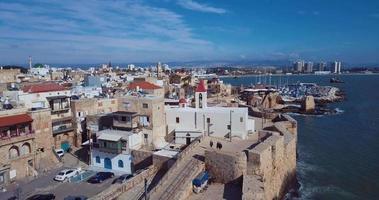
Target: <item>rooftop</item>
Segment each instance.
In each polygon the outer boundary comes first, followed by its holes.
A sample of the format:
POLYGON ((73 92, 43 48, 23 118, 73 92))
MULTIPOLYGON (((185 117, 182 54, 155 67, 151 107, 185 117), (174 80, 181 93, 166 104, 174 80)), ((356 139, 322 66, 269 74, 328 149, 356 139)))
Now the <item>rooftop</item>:
POLYGON ((207 90, 205 86, 204 80, 200 80, 200 82, 197 87, 196 90, 196 92, 207 92, 207 90))
POLYGON ((128 89, 132 89, 131 90, 139 88, 139 89, 146 90, 150 90, 161 89, 161 87, 149 82, 145 81, 136 81, 138 82, 133 82, 129 84, 128 89))
POLYGON ((19 115, 15 115, 0 117, 0 127, 5 127, 15 125, 17 124, 28 123, 32 122, 33 120, 29 115, 25 114, 21 114, 19 115))
POLYGON ((117 130, 109 129, 105 129, 107 130, 102 130, 97 133, 98 137, 98 139, 103 140, 113 141, 117 141, 121 139, 123 139, 127 140, 129 136, 135 134, 135 133, 128 131, 117 130))
POLYGON ((38 83, 40 84, 28 85, 23 87, 22 90, 27 93, 37 93, 44 92, 59 91, 66 90, 65 87, 62 86, 56 83, 38 83))

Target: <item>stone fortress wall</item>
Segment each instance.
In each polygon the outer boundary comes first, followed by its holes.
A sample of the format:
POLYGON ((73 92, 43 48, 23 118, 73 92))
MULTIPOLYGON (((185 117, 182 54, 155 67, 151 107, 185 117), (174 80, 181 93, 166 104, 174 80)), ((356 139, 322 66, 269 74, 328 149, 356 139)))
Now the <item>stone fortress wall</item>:
POLYGON ((256 135, 255 142, 239 152, 206 150, 205 157, 206 168, 209 172, 213 181, 226 184, 232 182, 238 182, 242 179, 243 189, 242 199, 246 200, 261 199, 281 199, 285 194, 289 187, 296 179, 296 153, 297 131, 297 122, 287 115, 280 115, 272 120, 272 126, 267 127, 256 135))
POLYGON ((247 151, 247 168, 246 173, 243 178, 243 194, 242 199, 281 199, 285 194, 288 188, 296 179, 296 155, 297 133, 297 122, 287 115, 281 115, 273 120, 273 126, 269 127, 269 131, 262 131, 260 136, 262 141, 253 148, 247 151))

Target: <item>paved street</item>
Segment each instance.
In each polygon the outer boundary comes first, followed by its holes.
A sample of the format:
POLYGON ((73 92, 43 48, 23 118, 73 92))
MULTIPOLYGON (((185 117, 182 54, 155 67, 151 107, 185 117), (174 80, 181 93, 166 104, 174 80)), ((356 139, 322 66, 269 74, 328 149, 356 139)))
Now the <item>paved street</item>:
POLYGON ((76 183, 64 183, 53 180, 57 173, 63 169, 69 168, 73 168, 79 165, 79 161, 74 157, 68 153, 64 155, 63 163, 63 167, 59 167, 43 174, 39 174, 39 175, 36 179, 30 180, 30 178, 26 178, 10 185, 7 188, 7 192, 0 192, 0 200, 5 200, 15 195, 18 185, 21 190, 21 199, 25 199, 30 196, 35 194, 42 193, 53 193, 56 197, 56 199, 62 199, 69 195, 83 195, 89 197, 93 196, 110 186, 114 178, 113 179, 109 179, 100 184, 90 184, 86 182, 76 183))
MULTIPOLYGON (((58 182, 53 180, 54 176, 63 168, 59 168, 51 171, 44 175, 39 177, 33 181, 27 182, 18 182, 18 184, 21 189, 21 199, 24 199, 34 194, 43 193, 52 193, 56 195, 56 199, 62 199, 69 195, 83 195, 89 197, 93 196, 100 192, 111 185, 113 179, 109 179, 104 182, 100 184, 90 184, 86 182, 76 183, 70 183, 66 182, 64 183, 58 182)), ((14 183, 13 185, 9 186, 7 192, 0 193, 0 200, 6 200, 14 195, 17 187, 14 183)))

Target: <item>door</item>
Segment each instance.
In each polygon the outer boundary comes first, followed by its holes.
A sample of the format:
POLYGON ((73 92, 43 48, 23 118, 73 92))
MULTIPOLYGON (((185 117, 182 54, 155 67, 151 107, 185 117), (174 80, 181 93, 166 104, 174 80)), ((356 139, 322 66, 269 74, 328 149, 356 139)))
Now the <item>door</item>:
POLYGON ((67 141, 65 141, 61 143, 61 147, 66 153, 70 148, 70 143, 67 141))
POLYGON ((186 136, 186 145, 189 145, 191 142, 191 138, 189 133, 187 133, 186 136))
POLYGON ((107 169, 112 169, 112 164, 110 159, 109 158, 105 158, 104 161, 104 168, 107 169))

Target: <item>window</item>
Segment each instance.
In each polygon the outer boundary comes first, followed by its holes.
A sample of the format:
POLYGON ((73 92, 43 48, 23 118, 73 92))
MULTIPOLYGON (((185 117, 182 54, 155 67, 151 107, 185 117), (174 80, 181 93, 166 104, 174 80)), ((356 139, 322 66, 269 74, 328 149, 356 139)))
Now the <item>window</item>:
POLYGON ((210 118, 207 118, 207 123, 210 123, 210 118))
POLYGON ((242 124, 243 121, 243 117, 240 117, 240 121, 242 124))
POLYGON ((148 108, 148 104, 146 103, 141 104, 143 105, 143 108, 148 108))
POLYGON ((203 98, 201 92, 199 95, 199 108, 202 108, 202 100, 203 98))
POLYGON ((227 129, 230 130, 231 129, 231 125, 227 125, 227 129))
POLYGON ((21 147, 21 155, 25 155, 31 153, 31 148, 29 143, 24 143, 21 147))
POLYGON ((176 117, 176 123, 179 123, 180 121, 179 117, 176 117))
POLYGON ((10 159, 17 158, 19 155, 19 151, 17 146, 12 146, 9 150, 9 157, 10 159))
POLYGON ((118 161, 118 166, 119 168, 123 168, 124 166, 123 161, 121 160, 118 161))
POLYGON ((5 181, 4 174, 6 173, 2 172, 0 174, 0 184, 4 183, 5 181))
POLYGON ((103 103, 102 105, 102 102, 98 102, 98 106, 101 107, 102 107, 103 103))
POLYGON ((100 162, 100 157, 98 156, 96 156, 96 163, 100 163, 101 161, 100 162))
POLYGON ((126 116, 122 116, 121 119, 121 121, 126 122, 126 116))

